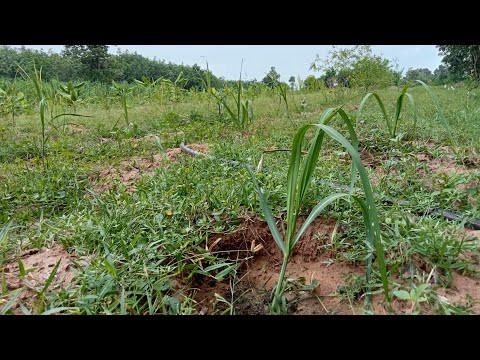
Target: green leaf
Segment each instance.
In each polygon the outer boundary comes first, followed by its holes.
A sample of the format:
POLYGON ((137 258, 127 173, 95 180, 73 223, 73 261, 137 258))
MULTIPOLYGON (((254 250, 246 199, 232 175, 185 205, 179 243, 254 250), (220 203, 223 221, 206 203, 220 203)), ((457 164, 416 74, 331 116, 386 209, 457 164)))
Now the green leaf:
POLYGON ((73 113, 63 113, 55 116, 51 119, 52 121, 62 116, 66 116, 83 117, 87 117, 92 118, 93 116, 77 114, 73 113))
POLYGON ((49 276, 43 288, 40 293, 42 295, 44 294, 50 285, 53 281, 59 266, 61 262, 61 257, 57 262, 49 276))
POLYGON ((7 238, 7 234, 11 227, 12 223, 12 221, 10 221, 10 222, 6 224, 0 232, 0 246, 3 246, 6 242, 7 238))
POLYGON ((295 236, 291 244, 290 252, 292 251, 295 245, 310 225, 322 212, 326 207, 336 200, 342 197, 347 197, 351 195, 344 193, 339 193, 337 194, 333 194, 323 199, 314 207, 309 215, 295 236))
POLYGON ((369 97, 373 95, 374 97, 377 101, 383 114, 385 120, 390 134, 393 138, 392 133, 393 129, 392 128, 389 118, 383 103, 380 98, 378 94, 374 93, 368 93, 362 100, 360 104, 356 113, 356 119, 357 127, 360 120, 362 110, 365 105, 365 104, 369 97))
POLYGON ((126 315, 125 298, 125 290, 122 286, 122 290, 120 302, 120 315, 126 315))
POLYGON ((24 278, 26 274, 25 268, 23 263, 21 259, 22 258, 18 258, 19 274, 21 278, 24 278))
POLYGON ((381 241, 381 237, 379 224, 378 213, 376 209, 372 188, 365 168, 357 151, 353 147, 340 133, 329 126, 318 124, 317 126, 326 132, 329 136, 337 141, 347 149, 351 156, 359 173, 366 199, 366 206, 362 208, 363 212, 369 216, 365 217, 367 230, 367 237, 370 231, 375 248, 377 259, 386 297, 389 299, 388 278, 386 272, 386 268, 384 256, 383 246, 381 241))
POLYGON ((393 294, 400 299, 405 300, 410 300, 411 298, 410 294, 407 291, 403 290, 397 290, 393 291, 393 294))
POLYGON ((313 279, 311 283, 302 287, 301 290, 306 291, 310 291, 315 289, 318 285, 318 281, 317 279, 313 279))
POLYGON ((417 287, 416 292, 419 294, 423 292, 428 288, 429 288, 430 285, 428 284, 421 284, 417 287))
POLYGON ((5 315, 9 309, 13 306, 14 303, 20 295, 23 289, 24 288, 19 288, 13 292, 14 294, 12 297, 5 305, 0 311, 0 315, 5 315))
POLYGON ((215 278, 217 281, 221 281, 224 280, 225 276, 229 274, 231 272, 236 268, 236 264, 232 264, 218 273, 215 277, 215 278))
POLYGON ((108 258, 104 258, 104 263, 107 270, 113 278, 116 278, 117 274, 116 268, 114 266, 110 261, 108 258))
POLYGON ((206 268, 202 270, 206 273, 208 273, 213 270, 224 267, 230 265, 230 263, 219 263, 212 265, 206 268))
POLYGON ((259 198, 261 208, 266 220, 273 237, 277 245, 281 250, 285 257, 287 253, 285 245, 283 241, 283 238, 279 231, 272 213, 269 207, 261 189, 258 183, 255 175, 248 165, 245 165, 245 167, 251 177, 253 182, 259 198))
POLYGON ((79 308, 77 307, 56 307, 58 308, 53 308, 41 313, 40 315, 50 315, 68 310, 79 310, 79 308))

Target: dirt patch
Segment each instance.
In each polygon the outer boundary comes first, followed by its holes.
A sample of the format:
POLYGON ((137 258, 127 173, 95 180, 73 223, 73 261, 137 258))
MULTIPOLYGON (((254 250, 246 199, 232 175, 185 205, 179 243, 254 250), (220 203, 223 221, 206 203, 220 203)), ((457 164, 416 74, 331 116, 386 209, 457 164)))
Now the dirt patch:
POLYGON ((452 282, 448 288, 441 288, 437 290, 437 295, 443 296, 450 304, 460 305, 470 309, 473 314, 480 315, 480 279, 473 279, 457 273, 453 273, 453 277, 452 282))
MULTIPOLYGON (((245 219, 234 233, 226 234, 210 234, 204 247, 213 252, 241 263, 235 278, 227 281, 217 282, 213 278, 199 277, 194 280, 192 295, 198 314, 222 314, 259 315, 268 314, 272 292, 281 270, 282 256, 273 239, 266 223, 258 219, 245 219)), ((287 290, 285 294, 288 305, 288 313, 297 315, 316 314, 360 314, 364 311, 363 280, 365 268, 363 263, 343 263, 336 260, 334 253, 325 249, 325 245, 331 241, 335 227, 337 236, 342 236, 344 229, 341 225, 336 228, 336 220, 318 217, 297 244, 287 269, 287 290), (307 286, 316 281, 318 285, 312 290, 307 286)), ((468 306, 473 313, 480 313, 480 307, 471 305, 480 301, 480 288, 477 280, 455 273, 451 284, 447 289, 441 288, 438 293, 448 299, 452 304, 468 306)), ((391 304, 394 314, 411 314, 411 302, 394 298, 391 304)), ((377 294, 372 297, 373 310, 375 314, 392 314, 385 307, 383 294, 377 294)), ((422 307, 422 314, 433 314, 435 310, 422 307)), ((399 276, 393 280, 399 284, 404 281, 399 276)), ((468 232, 468 236, 479 235, 468 232)))
POLYGON ((361 148, 359 154, 362 161, 364 165, 368 167, 375 168, 381 165, 381 160, 376 157, 371 152, 364 148, 361 148))
POLYGON ((22 280, 20 276, 20 271, 18 262, 13 262, 3 267, 2 271, 5 275, 7 291, 12 291, 23 287, 24 289, 12 308, 11 308, 15 314, 23 314, 19 305, 20 301, 27 309, 32 309, 37 299, 36 293, 33 289, 40 291, 53 270, 57 262, 61 260, 53 281, 50 285, 47 291, 57 290, 61 287, 66 287, 71 283, 75 275, 72 269, 73 264, 72 259, 75 260, 76 256, 65 251, 62 245, 56 243, 53 247, 41 250, 36 249, 28 251, 21 256, 21 260, 25 269, 25 278, 22 280))
POLYGON ((85 126, 76 124, 68 124, 64 127, 72 134, 85 134, 89 132, 88 130, 85 126))
MULTIPOLYGON (((194 295, 198 310, 211 314, 225 312, 225 304, 218 301, 219 296, 233 303, 235 314, 268 314, 271 294, 279 275, 282 262, 282 256, 271 235, 267 224, 259 219, 250 219, 244 221, 236 232, 229 234, 213 234, 208 237, 206 246, 209 250, 235 260, 243 258, 243 263, 237 276, 233 290, 229 283, 222 282, 218 283, 212 279, 204 279, 194 286, 198 289, 194 295)), ((359 313, 360 299, 349 300, 338 292, 339 287, 348 283, 348 277, 354 277, 364 273, 364 267, 360 264, 343 264, 333 259, 334 254, 324 250, 323 245, 330 241, 336 225, 336 220, 324 218, 317 218, 298 242, 285 273, 289 279, 289 290, 284 293, 289 303, 289 314, 350 314, 359 313), (318 285, 313 291, 304 288, 313 281, 317 281, 318 285)), ((338 226, 336 233, 341 235, 342 229, 338 226)))
MULTIPOLYGON (((416 154, 416 158, 421 162, 426 164, 429 173, 446 174, 452 173, 459 174, 468 174, 472 170, 464 166, 456 163, 454 156, 444 156, 436 158, 429 154, 421 153, 416 154)), ((424 175, 425 173, 424 169, 419 169, 419 174, 424 175)))
MULTIPOLYGON (((93 190, 98 193, 106 192, 113 188, 116 182, 119 181, 126 187, 126 192, 132 193, 136 191, 136 184, 141 178, 144 173, 153 172, 156 168, 168 165, 165 154, 156 154, 149 158, 136 156, 126 160, 122 160, 118 166, 100 170, 91 175, 90 179, 92 183, 93 190)), ((166 154, 171 161, 176 161, 181 154, 186 155, 180 148, 170 148, 166 150, 166 154)), ((188 147, 196 151, 206 153, 208 150, 208 144, 189 144, 188 147)))
MULTIPOLYGON (((417 174, 423 177, 428 176, 426 179, 426 184, 431 188, 440 188, 431 179, 431 174, 442 175, 458 175, 467 176, 479 171, 479 169, 457 164, 453 155, 446 155, 441 157, 435 158, 429 154, 420 153, 415 155, 420 163, 417 172, 417 174)), ((458 184, 454 187, 458 190, 463 190, 471 188, 476 188, 480 186, 480 177, 471 176, 475 179, 458 184)))

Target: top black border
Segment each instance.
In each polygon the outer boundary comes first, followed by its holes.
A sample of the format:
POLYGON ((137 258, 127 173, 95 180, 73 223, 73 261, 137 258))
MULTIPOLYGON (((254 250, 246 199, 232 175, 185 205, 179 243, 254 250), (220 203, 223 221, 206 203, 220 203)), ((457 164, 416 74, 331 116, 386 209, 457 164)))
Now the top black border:
POLYGON ((477 12, 456 2, 447 7, 441 4, 425 5, 410 2, 371 4, 350 4, 346 2, 298 3, 266 3, 262 9, 262 3, 252 4, 236 2, 215 5, 209 2, 187 3, 181 2, 141 4, 143 3, 129 3, 131 8, 118 4, 107 5, 104 9, 99 8, 100 2, 91 7, 86 4, 73 9, 51 6, 48 10, 32 8, 14 12, 4 11, 13 15, 2 17, 2 32, 0 39, 3 45, 36 44, 130 44, 145 45, 149 44, 166 45, 283 45, 359 45, 387 45, 480 44, 477 12), (62 13, 54 13, 54 9, 64 9, 62 13))

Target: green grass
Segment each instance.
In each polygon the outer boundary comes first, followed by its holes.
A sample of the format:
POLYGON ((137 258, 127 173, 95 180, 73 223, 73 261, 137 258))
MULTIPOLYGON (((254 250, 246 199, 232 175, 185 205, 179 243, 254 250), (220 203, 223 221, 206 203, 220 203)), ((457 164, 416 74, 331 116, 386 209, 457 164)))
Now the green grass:
MULTIPOLYGON (((297 131, 310 124, 318 124, 325 109, 342 106, 350 119, 363 98, 354 91, 338 94, 333 91, 288 95, 283 105, 275 93, 261 92, 255 96, 255 121, 243 130, 227 113, 220 114, 207 94, 175 91, 174 100, 166 96, 160 98, 160 88, 148 88, 148 97, 141 92, 144 87, 135 87, 128 100, 128 123, 121 103, 106 100, 101 88, 86 84, 82 89, 83 101, 76 105, 76 112, 90 117, 65 116, 65 123, 76 123, 75 127, 65 126, 65 131, 58 131, 49 124, 47 114, 41 122, 37 104, 15 116, 15 126, 10 115, 0 119, 0 269, 17 260, 17 255, 28 249, 47 247, 59 242, 78 255, 75 280, 66 288, 42 288, 40 303, 27 311, 81 314, 188 314, 196 312, 191 290, 179 299, 175 283, 181 280, 188 289, 197 277, 206 277, 216 282, 235 277, 239 263, 220 254, 204 250, 208 234, 234 231, 243 215, 264 217, 252 179, 246 171, 208 158, 181 156, 179 160, 145 174, 136 185, 137 191, 129 194, 120 182, 108 193, 92 193, 91 175, 99 168, 107 168, 133 156, 148 158, 160 153, 156 140, 136 141, 148 135, 158 135, 164 148, 177 147, 183 139, 190 143, 208 143, 212 156, 247 162, 256 168, 265 149, 291 149, 297 131), (43 157, 48 161, 48 167, 41 166, 43 157), (306 106, 299 104, 304 97, 306 106)), ((390 131, 378 106, 365 106, 356 129, 360 147, 377 156, 381 173, 369 167, 364 169, 375 193, 408 199, 411 204, 390 206, 376 200, 379 230, 385 253, 385 268, 393 295, 416 297, 408 306, 419 312, 428 308, 440 313, 461 313, 462 309, 445 303, 437 296, 433 285, 423 286, 428 276, 418 269, 415 276, 398 283, 405 267, 420 259, 428 269, 440 268, 445 287, 455 272, 476 276, 476 262, 463 254, 473 252, 478 260, 478 241, 457 241, 462 225, 418 212, 428 207, 441 207, 479 218, 480 192, 457 185, 480 180, 478 157, 480 150, 480 96, 470 97, 465 89, 433 89, 450 127, 450 131, 441 125, 436 106, 423 88, 416 86, 407 90, 414 97, 417 110, 416 118, 409 102, 404 104, 395 132, 396 136, 416 126, 416 131, 399 143, 390 140, 390 131), (449 158, 458 165, 477 161, 469 173, 437 175, 414 155, 425 152, 435 159, 449 158), (457 156, 447 146, 451 138, 456 145, 457 156), (424 169, 426 175, 419 176, 418 169, 424 169)), ((346 156, 344 146, 325 137, 316 167, 312 165, 310 187, 294 207, 308 213, 333 191, 321 181, 335 181, 350 185, 351 162, 338 160, 346 156)), ((325 214, 346 223, 348 231, 321 248, 335 252, 334 261, 347 264, 365 263, 373 251, 365 240, 365 225, 361 209, 346 202, 338 202, 325 214)), ((287 172, 290 153, 281 152, 263 157, 263 169, 257 178, 273 214, 287 214, 289 199, 287 172)), ((377 91, 388 114, 395 114, 400 88, 377 91)), ((370 292, 384 293, 381 264, 377 256, 371 267, 370 292)), ((15 292, 2 288, 0 310, 9 314, 15 292)), ((36 95, 33 89, 20 83, 18 89, 30 100, 36 95)), ((342 134, 349 134, 349 129, 342 121, 331 125, 342 134)), ((315 134, 306 133, 303 144, 307 146, 315 134)), ((298 138, 296 151, 306 150, 298 138)), ((292 217, 288 234, 296 222, 292 217)), ((362 199, 363 190, 353 194, 362 199)))

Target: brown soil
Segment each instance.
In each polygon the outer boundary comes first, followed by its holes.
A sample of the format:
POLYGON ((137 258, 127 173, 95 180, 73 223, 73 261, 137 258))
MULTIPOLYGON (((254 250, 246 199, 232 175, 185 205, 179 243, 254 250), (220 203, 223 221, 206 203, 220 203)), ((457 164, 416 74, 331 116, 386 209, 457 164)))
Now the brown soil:
POLYGON ((376 157, 371 152, 364 148, 361 148, 359 154, 362 161, 365 166, 374 168, 378 167, 381 163, 381 160, 376 157))
MULTIPOLYGON (((141 178, 144 173, 151 172, 155 169, 162 166, 166 166, 167 162, 166 158, 164 154, 156 154, 149 158, 136 156, 126 160, 121 160, 119 167, 111 167, 106 169, 98 170, 91 177, 93 190, 98 193, 106 192, 113 188, 116 181, 120 181, 126 188, 126 192, 132 193, 136 191, 135 185, 141 178)), ((185 155, 180 148, 171 148, 166 149, 166 153, 171 161, 176 161, 178 156, 182 154, 185 155)), ((208 150, 208 144, 189 144, 188 147, 196 151, 206 153, 208 150)))
POLYGON ((68 131, 73 134, 84 134, 88 133, 88 129, 85 126, 81 125, 73 124, 69 124, 65 126, 68 131))
MULTIPOLYGON (((246 219, 235 232, 228 234, 210 234, 204 247, 213 252, 230 259, 242 261, 233 283, 233 292, 230 281, 218 282, 212 278, 202 277, 194 278, 192 293, 197 314, 212 314, 231 313, 233 308, 235 314, 252 315, 268 314, 271 295, 281 268, 282 257, 271 235, 266 223, 258 219, 246 219), (226 305, 222 299, 234 304, 232 308, 226 305)), ((325 218, 317 218, 297 244, 287 269, 286 276, 290 279, 291 289, 284 293, 288 303, 288 313, 297 315, 310 314, 361 314, 364 307, 364 298, 353 283, 352 279, 356 276, 365 274, 364 264, 343 263, 336 261, 334 255, 321 247, 331 241, 336 221, 325 218), (319 285, 313 290, 302 290, 302 284, 309 284, 315 279, 319 285)), ((478 281, 455 273, 453 278, 453 282, 447 290, 443 289, 438 290, 453 304, 468 305, 480 300, 480 289, 478 281)), ((391 303, 395 314, 411 314, 411 302, 396 299, 391 303)), ((389 314, 383 303, 383 293, 372 296, 374 314, 389 314)), ((469 308, 475 313, 480 314, 480 308, 476 305, 469 308)), ((424 308, 423 314, 433 314, 433 310, 424 308)), ((342 235, 342 225, 336 231, 337 237, 342 235)), ((402 279, 396 278, 397 284, 402 279)))
POLYGON ((74 277, 74 273, 72 269, 73 264, 72 259, 76 260, 76 256, 68 253, 64 249, 60 244, 55 244, 53 247, 41 250, 35 249, 26 252, 20 257, 26 272, 25 279, 21 280, 18 261, 13 262, 4 266, 1 270, 5 275, 7 291, 12 291, 23 287, 24 289, 19 297, 11 309, 16 314, 23 314, 19 305, 20 301, 28 310, 34 308, 37 297, 35 290, 41 291, 57 262, 61 260, 53 281, 50 285, 47 291, 57 290, 61 287, 67 287, 72 281, 74 277))
MULTIPOLYGON (((318 218, 313 223, 296 246, 288 266, 286 274, 291 281, 292 289, 285 294, 289 304, 289 314, 350 314, 357 313, 362 301, 341 299, 336 292, 339 285, 346 285, 345 277, 349 274, 361 275, 365 268, 361 265, 343 264, 333 260, 334 254, 321 249, 322 245, 330 242, 336 223, 334 219, 318 218), (319 285, 312 291, 301 290, 302 284, 310 284, 315 278, 319 285)), ((271 292, 277 281, 281 267, 282 256, 273 239, 266 223, 258 219, 250 219, 244 221, 236 232, 229 234, 213 234, 208 237, 206 247, 211 251, 236 260, 242 260, 243 264, 236 278, 233 295, 235 314, 268 314, 271 292)), ((222 296, 226 300, 231 301, 232 297, 230 284, 226 282, 217 283, 214 279, 204 278, 198 280, 194 297, 199 313, 218 314, 227 307, 217 300, 215 294, 222 296)), ((337 234, 342 232, 339 226, 337 234)))
MULTIPOLYGON (((424 164, 427 170, 424 170, 423 166, 420 165, 417 174, 423 177, 427 174, 426 181, 426 185, 433 189, 436 188, 440 188, 440 186, 431 181, 431 175, 434 174, 441 175, 439 174, 450 175, 463 175, 467 176, 479 170, 480 168, 476 167, 469 167, 457 164, 453 155, 446 155, 441 157, 435 158, 428 154, 420 153, 415 156, 420 162, 424 164)), ((456 187, 457 190, 463 190, 469 188, 475 188, 480 186, 480 179, 477 178, 467 182, 458 184, 456 187)))

